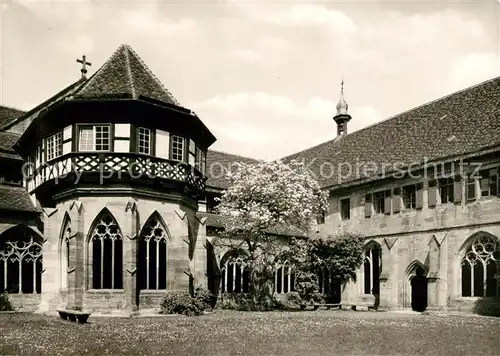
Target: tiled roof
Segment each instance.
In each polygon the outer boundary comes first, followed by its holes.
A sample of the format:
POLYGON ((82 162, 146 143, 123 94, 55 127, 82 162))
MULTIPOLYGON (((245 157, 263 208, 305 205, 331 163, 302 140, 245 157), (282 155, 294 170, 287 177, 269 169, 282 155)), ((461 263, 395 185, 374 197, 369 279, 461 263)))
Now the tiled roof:
POLYGON ((0 132, 0 157, 9 159, 22 160, 22 159, 16 152, 13 148, 14 144, 16 143, 20 136, 19 134, 7 132, 0 132))
MULTIPOLYGON (((198 219, 206 218, 205 224, 209 227, 219 228, 223 228, 224 224, 224 216, 219 215, 211 213, 201 212, 197 212, 196 215, 198 219)), ((282 225, 272 229, 267 232, 272 235, 289 236, 296 237, 301 236, 305 236, 305 234, 295 227, 286 225, 282 225)))
MULTIPOLYGON (((314 174, 323 188, 342 185, 359 183, 376 178, 383 168, 383 164, 400 166, 421 162, 426 158, 429 162, 464 156, 491 148, 500 150, 500 77, 498 77, 407 111, 381 122, 344 136, 336 138, 281 159, 285 162, 295 159, 304 162, 314 174), (348 174, 347 167, 351 167, 352 173, 348 174), (377 167, 378 171, 371 171, 372 167, 377 167), (322 178, 321 171, 325 174, 322 178), (342 173, 339 177, 339 169, 342 173)), ((229 183, 220 172, 220 162, 224 168, 235 162, 256 163, 258 160, 210 150, 207 156, 207 187, 212 188, 226 189, 229 183)), ((361 119, 353 116, 352 120, 361 119)), ((332 126, 332 134, 336 131, 332 126)))
POLYGON ((28 193, 24 187, 20 187, 4 185, 0 185, 0 210, 22 211, 31 212, 39 212, 33 205, 28 193))
POLYGON ((9 122, 13 121, 25 113, 25 112, 20 110, 8 107, 2 106, 0 106, 0 132, 2 128, 2 127, 9 123, 9 122))
MULTIPOLYGON (((322 187, 361 182, 376 178, 383 168, 383 164, 397 164, 406 165, 420 163, 425 159, 429 162, 445 160, 470 154, 492 148, 500 149, 500 77, 498 77, 423 105, 366 128, 324 143, 284 158, 284 162, 295 159, 305 162, 316 176, 322 187), (368 165, 378 168, 373 171, 361 168, 368 165), (352 167, 350 175, 347 166, 352 167), (324 173, 323 178, 320 173, 322 168, 324 173), (332 166, 334 174, 329 173, 332 166), (342 174, 339 178, 339 170, 342 174)), ((352 120, 361 119, 353 116, 352 120)))
POLYGON ((206 184, 207 188, 226 189, 229 185, 229 181, 225 177, 225 172, 231 169, 231 165, 241 162, 249 164, 258 163, 260 160, 241 156, 218 151, 208 150, 206 160, 206 173, 208 177, 206 184))
POLYGON ((6 130, 16 123, 32 117, 35 118, 39 115, 39 113, 46 109, 52 105, 57 103, 72 95, 85 81, 84 79, 80 79, 73 83, 43 102, 38 105, 27 112, 23 113, 13 120, 12 120, 2 127, 6 130))
POLYGON ((117 97, 130 97, 137 100, 140 96, 156 100, 172 105, 181 106, 178 102, 169 91, 168 91, 129 45, 121 45, 94 75, 88 79, 87 83, 75 94, 75 98, 99 99, 117 97))

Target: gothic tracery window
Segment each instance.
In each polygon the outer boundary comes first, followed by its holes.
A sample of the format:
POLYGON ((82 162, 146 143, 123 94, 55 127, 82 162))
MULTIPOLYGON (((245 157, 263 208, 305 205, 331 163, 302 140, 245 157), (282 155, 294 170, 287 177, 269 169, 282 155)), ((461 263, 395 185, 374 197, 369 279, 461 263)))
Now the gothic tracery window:
POLYGON ((71 233, 71 220, 66 216, 61 233, 60 250, 60 285, 61 289, 66 289, 68 286, 68 273, 70 266, 70 240, 69 240, 71 233))
POLYGON ((223 266, 222 271, 222 293, 249 293, 249 288, 250 272, 245 262, 240 258, 229 258, 223 266))
POLYGON ((485 235, 481 235, 474 240, 466 251, 464 256, 461 261, 462 285, 462 296, 467 297, 495 297, 500 296, 498 276, 500 269, 500 247, 497 239, 492 236, 485 235))
POLYGON ((295 280, 295 276, 292 269, 289 264, 285 262, 285 263, 277 268, 274 274, 275 280, 275 293, 280 294, 285 294, 289 292, 294 291, 295 280))
POLYGON ((118 225, 112 216, 106 209, 97 217, 90 235, 90 249, 89 253, 92 263, 92 289, 123 289, 123 271, 122 266, 123 246, 122 235, 118 225))
POLYGON ((380 294, 380 283, 381 261, 381 250, 379 246, 374 244, 370 244, 365 251, 365 256, 363 266, 363 283, 364 281, 363 290, 364 294, 380 294))
POLYGON ((28 227, 22 226, 16 226, 4 232, 0 237, 0 293, 6 292, 12 294, 25 293, 41 293, 42 255, 42 242, 40 237, 35 235, 28 227))
POLYGON ((164 226, 160 221, 158 217, 154 216, 148 220, 144 227, 140 236, 139 247, 139 288, 143 290, 160 290, 167 289, 167 248, 168 232, 164 226))

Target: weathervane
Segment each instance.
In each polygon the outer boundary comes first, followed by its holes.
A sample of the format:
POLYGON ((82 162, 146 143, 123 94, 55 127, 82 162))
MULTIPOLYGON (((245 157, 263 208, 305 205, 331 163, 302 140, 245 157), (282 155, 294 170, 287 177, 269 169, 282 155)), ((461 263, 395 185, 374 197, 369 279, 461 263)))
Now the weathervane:
POLYGON ((86 69, 87 64, 89 66, 91 66, 91 63, 89 62, 87 62, 86 57, 85 55, 82 55, 82 59, 77 59, 77 62, 82 64, 82 68, 81 71, 82 75, 82 79, 86 79, 87 67, 86 69))

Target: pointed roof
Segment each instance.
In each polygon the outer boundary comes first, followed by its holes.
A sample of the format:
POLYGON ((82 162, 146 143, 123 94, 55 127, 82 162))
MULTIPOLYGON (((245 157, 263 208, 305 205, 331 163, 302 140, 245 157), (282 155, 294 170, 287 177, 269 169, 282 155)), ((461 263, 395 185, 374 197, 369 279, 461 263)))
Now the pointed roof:
POLYGON ((74 95, 75 99, 90 99, 119 98, 126 97, 136 99, 140 97, 144 97, 159 101, 176 106, 181 106, 179 103, 152 72, 129 45, 122 44, 103 65, 74 95))
POLYGON ((341 90, 340 97, 339 101, 336 106, 337 112, 337 116, 340 115, 348 115, 348 105, 344 98, 344 92, 343 90, 344 82, 342 77, 341 86, 341 90))

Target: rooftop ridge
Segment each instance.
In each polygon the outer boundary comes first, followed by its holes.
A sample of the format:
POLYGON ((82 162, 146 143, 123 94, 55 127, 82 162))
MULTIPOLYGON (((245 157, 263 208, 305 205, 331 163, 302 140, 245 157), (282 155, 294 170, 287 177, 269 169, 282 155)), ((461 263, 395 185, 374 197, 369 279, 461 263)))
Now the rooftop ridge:
POLYGON ((22 113, 26 113, 27 111, 23 109, 21 109, 14 107, 8 105, 0 104, 0 108, 6 108, 4 109, 14 110, 22 113))
MULTIPOLYGON (((127 72, 128 74, 132 92, 132 97, 135 99, 137 99, 136 90, 134 83, 131 67, 130 63, 129 52, 128 50, 125 50, 125 56, 127 68, 127 72)), ((125 44, 125 48, 127 48, 125 44)))
MULTIPOLYGON (((500 80, 500 76, 496 76, 498 77, 491 78, 481 82, 451 93, 430 101, 423 104, 418 105, 414 107, 395 114, 387 118, 371 124, 353 132, 347 134, 344 136, 353 136, 369 129, 376 126, 397 118, 403 115, 416 110, 423 108, 440 101, 453 96, 482 86, 496 80, 500 80)), ((326 144, 331 143, 337 139, 337 136, 336 138, 329 140, 323 142, 316 145, 297 152, 293 153, 282 158, 285 159, 299 154, 319 147, 326 144)))
MULTIPOLYGON (((175 105, 182 107, 182 106, 179 102, 174 96, 163 84, 159 79, 151 70, 141 58, 132 48, 129 44, 125 44, 121 46, 123 46, 124 47, 133 54, 138 61, 157 83, 171 98, 175 105)), ((128 56, 127 59, 128 61, 128 56)))
POLYGON ((241 155, 227 152, 225 151, 216 150, 212 149, 207 150, 210 152, 219 153, 223 154, 237 157, 246 159, 253 160, 260 162, 265 162, 265 160, 261 159, 254 158, 241 155))

